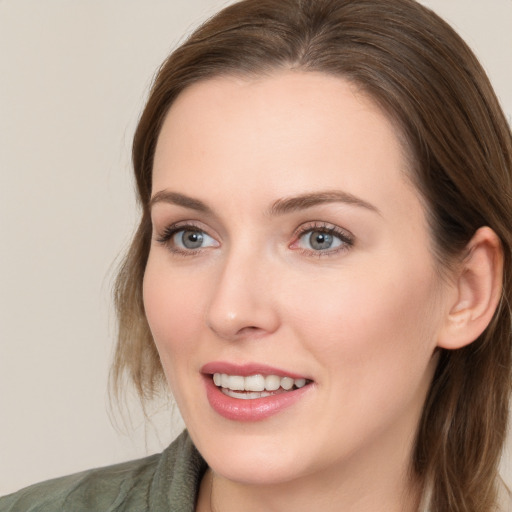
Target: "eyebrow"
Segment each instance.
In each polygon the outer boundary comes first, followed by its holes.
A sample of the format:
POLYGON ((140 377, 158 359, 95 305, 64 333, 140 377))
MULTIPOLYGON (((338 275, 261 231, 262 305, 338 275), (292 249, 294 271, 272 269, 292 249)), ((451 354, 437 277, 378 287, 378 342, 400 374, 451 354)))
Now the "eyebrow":
POLYGON ((348 192, 336 190, 331 190, 319 192, 308 193, 297 196, 279 199, 273 203, 269 211, 270 215, 280 215, 312 207, 323 204, 336 203, 343 203, 360 207, 380 214, 379 209, 372 204, 348 192))
POLYGON ((157 203, 162 202, 172 204, 201 212, 211 215, 212 211, 207 205, 201 201, 179 193, 165 190, 157 192, 150 200, 149 205, 150 209, 157 203))
MULTIPOLYGON (((342 203, 361 207, 380 214, 380 212, 376 206, 348 192, 336 190, 325 191, 303 194, 287 198, 282 198, 275 201, 268 211, 268 215, 275 216, 282 215, 323 204, 336 203, 342 203)), ((157 203, 162 202, 172 204, 204 213, 211 214, 214 212, 204 202, 177 192, 163 190, 156 193, 151 199, 149 205, 150 208, 157 203)))

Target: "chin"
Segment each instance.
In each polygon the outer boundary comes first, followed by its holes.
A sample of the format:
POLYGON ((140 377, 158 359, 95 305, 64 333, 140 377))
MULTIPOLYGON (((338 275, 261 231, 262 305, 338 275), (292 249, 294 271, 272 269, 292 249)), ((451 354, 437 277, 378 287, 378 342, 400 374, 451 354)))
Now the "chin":
POLYGON ((231 455, 220 460, 214 460, 210 466, 214 472, 231 481, 247 485, 254 485, 263 486, 283 484, 299 477, 301 473, 300 469, 292 462, 286 459, 278 460, 274 457, 265 459, 261 457, 239 456, 231 455))
MULTIPOLYGON (((201 439, 193 439, 200 452, 214 472, 229 480, 250 485, 268 485, 284 483, 299 477, 306 469, 304 465, 305 460, 303 451, 292 443, 288 443, 279 436, 265 436, 245 433, 240 435, 232 434, 216 436, 215 439, 210 438, 201 443, 201 439)), ((288 441, 293 441, 288 437, 288 441)))

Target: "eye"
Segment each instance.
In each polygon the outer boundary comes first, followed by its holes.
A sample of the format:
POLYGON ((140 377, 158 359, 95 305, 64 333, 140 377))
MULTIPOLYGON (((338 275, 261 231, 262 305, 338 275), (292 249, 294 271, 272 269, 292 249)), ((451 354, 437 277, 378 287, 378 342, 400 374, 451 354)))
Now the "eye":
POLYGON ((193 253, 205 248, 212 247, 218 247, 219 243, 212 237, 203 230, 198 227, 191 225, 184 226, 182 225, 171 225, 165 229, 164 233, 157 239, 157 241, 168 247, 172 252, 183 253, 193 253))
POLYGON ((300 227, 296 236, 296 241, 291 246, 291 248, 297 248, 311 254, 321 255, 334 254, 349 248, 353 245, 353 236, 345 230, 332 225, 321 223, 313 223, 300 227))
POLYGON ((316 251, 332 249, 338 247, 342 244, 341 240, 333 234, 321 231, 312 231, 307 233, 301 237, 299 245, 304 248, 310 248, 316 251))
POLYGON ((172 238, 174 244, 179 247, 186 249, 197 249, 206 246, 210 246, 214 245, 214 240, 210 236, 203 232, 196 230, 189 230, 183 229, 176 232, 175 233, 172 238))

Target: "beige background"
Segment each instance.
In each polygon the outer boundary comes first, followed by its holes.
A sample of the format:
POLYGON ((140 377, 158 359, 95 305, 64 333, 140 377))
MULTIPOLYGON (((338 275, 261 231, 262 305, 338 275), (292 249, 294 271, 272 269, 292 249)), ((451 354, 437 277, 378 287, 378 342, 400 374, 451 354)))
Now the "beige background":
MULTIPOLYGON (((63 474, 145 455, 166 445, 179 427, 170 427, 171 412, 163 407, 156 416, 155 428, 147 427, 136 413, 124 433, 114 430, 108 412, 106 382, 114 329, 110 298, 113 263, 128 243, 136 218, 129 159, 132 133, 153 73, 170 49, 199 22, 227 1, 213 0, 0 0, 0 413, 0 495, 27 484, 63 474)), ((477 53, 489 73, 510 120, 512 111, 512 0, 424 0, 457 28, 477 53)), ((506 479, 512 483, 512 468, 504 468, 506 479)))

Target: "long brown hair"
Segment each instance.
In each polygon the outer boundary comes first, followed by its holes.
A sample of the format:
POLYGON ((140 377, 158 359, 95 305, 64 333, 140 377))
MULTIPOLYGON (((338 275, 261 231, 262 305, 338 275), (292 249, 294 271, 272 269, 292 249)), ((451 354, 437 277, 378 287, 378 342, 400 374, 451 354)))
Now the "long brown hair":
POLYGON ((426 205, 435 255, 442 270, 459 255, 479 227, 489 225, 501 239, 505 260, 502 301, 490 325, 477 341, 457 351, 442 350, 418 430, 412 468, 428 492, 431 512, 487 512, 495 509, 498 462, 506 434, 511 378, 511 360, 512 139, 509 127, 487 77, 472 52, 452 28, 431 11, 412 0, 246 0, 229 6, 204 24, 164 62, 156 78, 133 140, 133 163, 142 213, 140 225, 116 281, 115 296, 119 319, 119 337, 112 373, 114 389, 121 389, 124 375, 134 383, 142 401, 155 396, 164 381, 162 367, 145 318, 142 296, 142 282, 150 244, 151 230, 148 208, 151 191, 153 155, 163 119, 175 98, 190 84, 223 74, 260 75, 281 69, 323 72, 350 80, 372 97, 394 119, 411 156, 411 175, 426 205))

